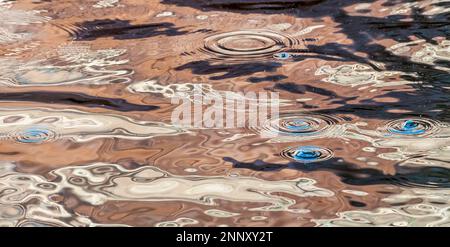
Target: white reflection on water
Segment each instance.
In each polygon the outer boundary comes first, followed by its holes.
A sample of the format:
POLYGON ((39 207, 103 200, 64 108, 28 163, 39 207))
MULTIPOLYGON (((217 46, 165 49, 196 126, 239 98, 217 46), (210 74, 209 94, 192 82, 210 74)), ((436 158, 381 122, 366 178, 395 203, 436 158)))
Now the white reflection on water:
MULTIPOLYGON (((0 203, 3 216, 0 224, 11 226, 30 221, 42 222, 51 225, 67 225, 80 226, 93 224, 88 217, 68 212, 63 205, 54 201, 51 197, 67 189, 71 189, 72 193, 81 200, 92 205, 101 205, 109 201, 140 201, 149 202, 172 201, 184 201, 213 206, 217 206, 216 199, 238 202, 248 202, 270 204, 265 206, 250 208, 249 211, 285 211, 295 213, 307 213, 308 209, 290 209, 289 207, 297 203, 294 199, 274 194, 285 193, 297 197, 329 197, 335 195, 332 191, 315 186, 315 181, 308 178, 299 178, 292 180, 269 181, 250 177, 242 177, 236 178, 220 176, 179 176, 171 174, 153 166, 146 166, 135 169, 127 169, 115 164, 97 163, 84 166, 68 166, 51 171, 50 173, 58 178, 52 182, 39 175, 27 174, 14 171, 14 165, 4 161, 0 166, 0 188, 3 192, 0 196, 0 203)), ((209 211, 210 214, 216 214, 224 215, 224 211, 209 211)))
POLYGON ((161 135, 166 136, 187 133, 183 130, 163 123, 147 121, 137 121, 124 116, 109 114, 91 113, 74 110, 60 110, 41 108, 0 108, 0 138, 5 138, 20 139, 20 133, 30 133, 26 130, 41 129, 47 129, 52 133, 53 138, 66 138, 78 142, 85 142, 100 138, 118 138, 138 140, 142 139, 146 139, 161 135))
POLYGON ((12 9, 12 1, 8 1, 0 0, 0 44, 7 44, 18 43, 27 40, 32 37, 32 33, 21 31, 19 30, 20 26, 43 23, 49 21, 51 18, 43 15, 41 12, 45 12, 36 10, 28 11, 22 10, 12 9))
POLYGON ((338 218, 330 219, 323 219, 313 220, 319 226, 417 226, 450 226, 450 206, 450 194, 448 189, 405 189, 402 193, 392 195, 381 200, 391 206, 381 207, 371 211, 365 210, 358 210, 346 211, 337 213, 338 218), (421 200, 421 203, 406 204, 413 200, 421 200))
POLYGON ((413 73, 408 73, 396 71, 377 71, 370 67, 366 65, 360 64, 353 64, 349 65, 342 65, 333 68, 329 65, 325 65, 319 68, 314 74, 320 76, 325 75, 328 77, 322 78, 323 81, 335 84, 342 86, 350 86, 352 87, 364 85, 369 85, 377 87, 395 86, 407 84, 411 84, 418 83, 410 80, 404 80, 400 77, 406 75, 413 76, 417 76, 413 73))
POLYGON ((42 58, 38 57, 27 61, 14 57, 8 58, 0 58, 0 71, 3 71, 0 75, 0 84, 16 87, 33 86, 49 86, 79 84, 87 84, 96 85, 116 83, 125 83, 130 81, 129 77, 134 71, 127 69, 113 69, 114 66, 123 65, 129 62, 125 59, 119 58, 126 53, 126 49, 111 49, 93 50, 87 45, 81 45, 65 44, 50 52, 42 58))

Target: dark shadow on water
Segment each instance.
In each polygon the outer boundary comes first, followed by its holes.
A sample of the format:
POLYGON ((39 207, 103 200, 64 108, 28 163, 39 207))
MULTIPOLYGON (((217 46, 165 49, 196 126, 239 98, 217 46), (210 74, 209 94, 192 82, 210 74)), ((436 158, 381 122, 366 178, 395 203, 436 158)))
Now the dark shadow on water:
POLYGON ((329 160, 315 163, 301 163, 293 161, 286 164, 269 163, 261 160, 257 160, 252 162, 241 162, 229 157, 224 157, 223 160, 227 162, 231 162, 234 168, 240 168, 249 169, 257 171, 278 171, 284 169, 294 169, 305 173, 317 171, 325 171, 330 172, 339 177, 343 183, 360 186, 382 184, 390 184, 399 186, 410 187, 443 188, 450 188, 450 169, 439 167, 430 166, 422 167, 395 166, 396 173, 394 175, 386 174, 377 169, 371 168, 360 168, 353 164, 347 163, 344 161, 340 162, 338 158, 334 158, 329 160))
POLYGON ((87 21, 75 24, 75 26, 71 28, 63 27, 75 40, 84 41, 91 41, 99 38, 110 37, 120 40, 133 39, 140 39, 162 35, 167 36, 171 36, 182 35, 188 33, 187 31, 182 31, 172 23, 167 22, 143 24, 131 24, 129 20, 122 20, 116 19, 114 20, 108 19, 100 20, 87 21))
POLYGON ((176 70, 183 70, 188 69, 192 71, 192 73, 199 75, 211 75, 208 79, 215 80, 220 80, 234 78, 242 76, 249 75, 259 72, 274 72, 278 68, 282 66, 280 63, 274 62, 261 62, 230 64, 216 63, 208 61, 197 61, 191 62, 181 66, 177 67, 176 70), (214 74, 222 74, 220 75, 212 75, 214 74))
POLYGON ((72 105, 88 107, 103 108, 124 112, 135 111, 150 111, 159 109, 159 106, 149 105, 139 105, 127 102, 126 100, 118 98, 105 98, 97 96, 92 96, 81 93, 52 92, 50 91, 34 91, 32 92, 2 93, 0 93, 0 102, 5 101, 28 102, 36 102, 50 104, 72 105))
POLYGON ((271 76, 257 77, 250 77, 249 76, 248 81, 252 83, 269 82, 273 82, 280 81, 289 77, 285 76, 286 75, 269 75, 271 76))
POLYGON ((347 101, 356 99, 356 97, 343 97, 332 91, 324 88, 313 86, 305 84, 298 84, 291 82, 282 82, 280 83, 276 83, 274 87, 274 89, 276 89, 286 91, 297 94, 304 94, 309 92, 310 93, 318 94, 323 96, 327 96, 328 98, 334 101, 330 103, 346 103, 347 101))
POLYGON ((282 13, 288 11, 293 11, 298 8, 310 6, 317 4, 325 0, 192 0, 188 1, 182 0, 162 0, 161 2, 164 4, 174 4, 180 6, 187 6, 196 8, 201 9, 204 11, 212 10, 218 10, 238 12, 266 13, 282 13))

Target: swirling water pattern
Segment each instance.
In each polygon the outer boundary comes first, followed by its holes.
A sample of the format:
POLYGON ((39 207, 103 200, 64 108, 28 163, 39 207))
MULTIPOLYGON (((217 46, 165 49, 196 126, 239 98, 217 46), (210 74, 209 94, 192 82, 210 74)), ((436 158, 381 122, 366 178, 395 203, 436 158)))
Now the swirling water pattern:
POLYGON ((46 86, 59 85, 82 84, 92 84, 97 85, 115 83, 125 83, 130 81, 128 76, 133 72, 127 69, 113 70, 108 70, 108 67, 127 63, 127 59, 117 59, 127 51, 122 49, 108 49, 92 51, 89 46, 83 46, 67 44, 60 46, 54 54, 45 55, 52 58, 31 60, 25 62, 15 58, 1 60, 0 68, 3 72, 0 78, 0 83, 9 86, 23 87, 24 86, 46 86), (55 60, 52 64, 48 64, 48 60, 55 60))
POLYGON ((0 131, 0 136, 5 136, 19 142, 35 143, 54 139, 58 136, 61 138, 67 138, 77 142, 84 142, 100 138, 120 138, 140 140, 145 139, 160 135, 175 135, 185 133, 185 131, 172 126, 157 122, 143 121, 138 122, 123 116, 107 114, 95 114, 73 110, 54 110, 34 108, 35 109, 26 109, 8 108, 6 109, 0 109, 0 123, 2 127, 0 131), (43 127, 44 124, 49 127, 43 127))
MULTIPOLYGON (((276 196, 271 193, 282 192, 298 197, 329 197, 333 195, 331 191, 314 186, 315 181, 307 178, 300 178, 288 181, 267 181, 250 177, 235 178, 231 177, 221 177, 177 176, 169 174, 155 167, 147 166, 133 170, 127 170, 118 165, 112 164, 97 163, 91 165, 62 168, 49 172, 59 178, 61 182, 51 182, 40 176, 29 176, 13 171, 14 164, 3 164, 4 168, 0 174, 0 184, 2 191, 6 192, 0 198, 1 204, 7 213, 16 215, 3 218, 3 225, 18 225, 23 224, 22 220, 39 220, 23 209, 19 210, 17 205, 28 202, 34 198, 38 198, 40 202, 49 204, 48 208, 57 206, 59 215, 53 221, 58 224, 81 224, 76 220, 79 216, 70 214, 61 206, 48 199, 53 195, 59 193, 64 189, 71 189, 83 201, 93 205, 101 205, 109 201, 131 200, 136 201, 188 201, 200 204, 211 205, 217 205, 216 199, 235 201, 248 201, 258 203, 267 203, 271 205, 252 208, 247 209, 251 211, 289 211, 295 213, 303 213, 308 211, 306 210, 288 208, 296 202, 286 197, 276 196), (24 219, 24 215, 30 215, 30 219, 24 219)), ((217 211, 208 210, 204 214, 212 214, 216 217, 224 217, 217 215, 217 211)), ((86 224, 93 224, 90 222, 82 222, 86 224)))
MULTIPOLYGON (((0 226, 154 226, 159 227, 202 226, 450 226, 450 113, 449 109, 450 33, 448 26, 449 5, 440 0, 408 1, 327 1, 305 0, 272 1, 204 0, 189 1, 97 0, 72 4, 67 1, 18 1, 0 0, 0 181, 0 226), (279 114, 269 117, 256 126, 212 128, 179 126, 171 122, 171 115, 179 105, 172 103, 177 98, 207 109, 213 101, 226 97, 239 100, 249 100, 247 92, 278 93, 278 98, 250 102, 251 106, 280 105, 279 114)), ((237 109, 224 106, 228 113, 249 114, 252 108, 237 109)))

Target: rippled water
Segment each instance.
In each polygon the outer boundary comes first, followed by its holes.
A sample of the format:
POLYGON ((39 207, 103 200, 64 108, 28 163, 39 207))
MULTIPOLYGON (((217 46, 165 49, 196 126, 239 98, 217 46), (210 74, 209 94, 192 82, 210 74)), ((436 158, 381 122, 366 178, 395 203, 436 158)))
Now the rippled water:
MULTIPOLYGON (((325 0, 190 0, 100 0, 78 1, 0 0, 0 177, 0 226, 412 226, 450 226, 450 26, 450 2, 445 0, 408 1, 404 0, 329 1, 325 0), (274 102, 280 105, 279 113, 256 126, 209 128, 174 124, 170 117, 176 109, 175 98, 198 104, 198 93, 210 102, 225 95, 238 99, 247 99, 246 92, 278 92, 279 99, 267 99, 251 104, 268 106, 274 102)), ((241 114, 250 114, 252 110, 244 109, 241 114)))

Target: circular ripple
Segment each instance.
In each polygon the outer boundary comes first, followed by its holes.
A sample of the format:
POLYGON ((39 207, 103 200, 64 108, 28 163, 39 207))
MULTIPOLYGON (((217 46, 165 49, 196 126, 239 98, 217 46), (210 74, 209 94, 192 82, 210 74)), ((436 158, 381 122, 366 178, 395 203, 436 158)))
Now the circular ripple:
POLYGON ((386 182, 393 184, 410 187, 415 187, 438 188, 450 188, 450 169, 442 167, 423 167, 411 172, 401 174, 398 173, 387 178, 382 177, 377 180, 381 183, 386 182))
POLYGON ((29 128, 20 130, 9 135, 11 136, 9 137, 16 141, 22 143, 41 143, 51 141, 57 139, 58 136, 56 132, 50 129, 43 127, 31 127, 29 128))
POLYGON ((286 149, 281 152, 281 156, 287 158, 292 159, 298 162, 305 163, 318 162, 322 161, 327 160, 333 157, 333 153, 331 150, 324 148, 316 146, 299 146, 301 147, 290 148, 286 149))
POLYGON ((344 121, 339 118, 327 115, 319 114, 312 115, 302 114, 291 114, 282 116, 275 118, 268 121, 261 127, 257 131, 263 136, 270 136, 275 137, 279 136, 284 137, 294 137, 319 136, 339 135, 340 128, 337 128, 339 122, 344 121))
POLYGON ((236 31, 218 34, 207 37, 204 41, 204 47, 200 50, 216 59, 232 61, 250 60, 253 59, 266 59, 273 58, 274 55, 282 53, 284 49, 291 47, 300 43, 298 40, 283 34, 278 33, 270 30, 246 30, 242 31, 236 31))
POLYGON ((286 60, 292 57, 289 53, 285 52, 279 52, 281 53, 276 53, 272 56, 275 58, 281 60, 286 60))
POLYGON ((431 119, 421 118, 412 118, 410 119, 403 119, 393 120, 386 123, 384 127, 381 128, 381 131, 386 135, 413 136, 428 136, 436 133, 440 131, 440 126, 441 124, 437 121, 431 119))

